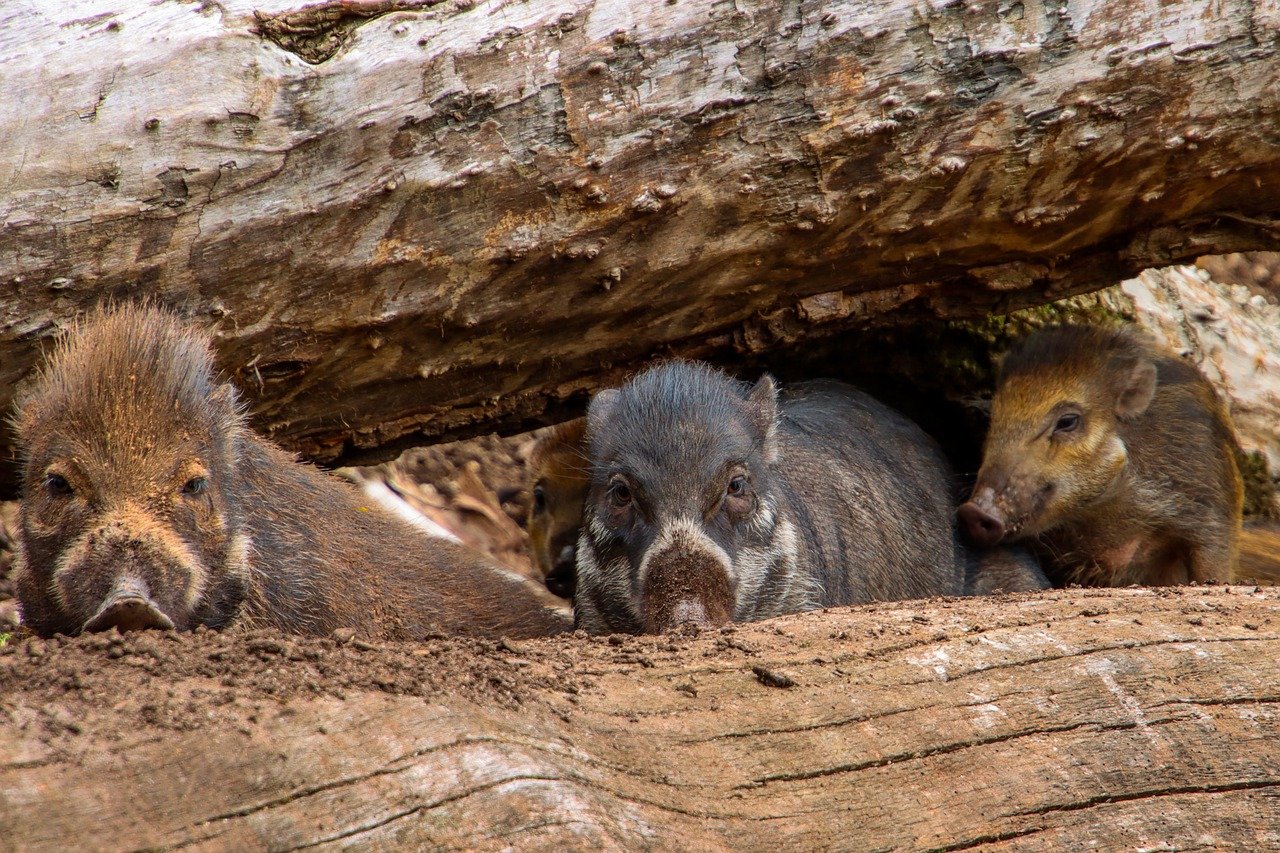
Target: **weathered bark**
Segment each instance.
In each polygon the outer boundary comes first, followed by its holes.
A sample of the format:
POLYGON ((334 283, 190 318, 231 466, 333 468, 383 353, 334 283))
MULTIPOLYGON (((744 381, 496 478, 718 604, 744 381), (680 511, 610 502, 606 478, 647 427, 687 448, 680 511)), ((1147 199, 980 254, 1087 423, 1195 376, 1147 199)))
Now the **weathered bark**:
POLYGON ((657 352, 728 355, 889 316, 972 316, 1112 283, 1124 274, 1193 255, 1275 244, 1280 203, 1280 16, 1270 4, 1081 0, 865 3, 854 0, 625 2, 618 0, 324 2, 291 15, 300 0, 205 3, 18 2, 0 9, 4 199, 0 204, 0 405, 32 365, 45 338, 81 308, 107 295, 160 298, 220 326, 223 363, 253 399, 258 423, 282 441, 319 459, 367 459, 420 439, 533 421, 657 352))
POLYGON ((1280 609, 1274 590, 1216 589, 1061 591, 1034 597, 903 603, 803 615, 696 637, 580 640, 572 637, 493 648, 487 657, 504 665, 506 686, 521 704, 481 704, 442 692, 427 699, 352 690, 343 697, 269 695, 238 723, 212 718, 193 732, 157 730, 156 721, 194 696, 226 694, 216 713, 243 711, 247 685, 285 666, 301 684, 340 654, 362 659, 350 646, 320 654, 316 643, 278 648, 268 662, 241 666, 234 691, 210 677, 174 679, 143 653, 97 664, 131 676, 153 667, 150 677, 104 705, 128 735, 102 738, 73 704, 53 708, 9 677, 24 651, 1 657, 0 814, 5 846, 34 850, 82 847, 276 849, 355 844, 363 848, 765 850, 790 849, 963 850, 1276 849, 1280 844, 1280 609), (42 713, 65 737, 40 741, 42 713), (794 680, 788 690, 765 685, 769 672, 794 680))

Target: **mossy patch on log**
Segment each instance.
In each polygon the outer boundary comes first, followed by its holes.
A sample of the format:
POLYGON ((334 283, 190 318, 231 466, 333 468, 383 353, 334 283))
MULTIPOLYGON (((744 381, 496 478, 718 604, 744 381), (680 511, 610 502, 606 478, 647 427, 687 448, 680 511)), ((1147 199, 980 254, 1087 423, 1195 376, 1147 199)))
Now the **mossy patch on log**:
POLYGON ((1265 456, 1260 452, 1252 452, 1238 451, 1237 461, 1243 480, 1245 494, 1243 512, 1246 519, 1267 519, 1280 520, 1280 502, 1276 483, 1265 456))

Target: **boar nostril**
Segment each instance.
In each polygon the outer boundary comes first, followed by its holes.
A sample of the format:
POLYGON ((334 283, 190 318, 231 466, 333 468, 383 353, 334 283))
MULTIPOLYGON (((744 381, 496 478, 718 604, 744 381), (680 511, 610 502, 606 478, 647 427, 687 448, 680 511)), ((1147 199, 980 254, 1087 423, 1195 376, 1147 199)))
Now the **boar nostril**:
POLYGON ((701 549, 685 549, 673 547, 657 553, 651 560, 643 592, 642 620, 645 633, 663 633, 690 622, 705 627, 722 625, 731 622, 735 603, 726 568, 711 554, 701 549))
POLYGON ((155 605, 149 597, 145 586, 136 580, 121 578, 96 613, 82 625, 83 632, 98 632, 115 628, 122 632, 149 629, 173 630, 175 626, 172 620, 155 605))
POLYGON ((981 547, 990 547, 1000 542, 1006 532, 1006 525, 996 509, 984 509, 973 502, 967 502, 959 507, 957 511, 958 519, 965 529, 971 542, 981 547))

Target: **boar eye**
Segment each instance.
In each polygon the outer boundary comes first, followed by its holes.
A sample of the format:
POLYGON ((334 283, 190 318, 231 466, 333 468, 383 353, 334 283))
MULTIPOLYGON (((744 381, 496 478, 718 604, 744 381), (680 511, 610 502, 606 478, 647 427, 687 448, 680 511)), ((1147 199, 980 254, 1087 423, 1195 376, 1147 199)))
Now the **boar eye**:
POLYGON ((45 480, 46 487, 52 496, 63 497, 69 497, 74 493, 74 489, 66 478, 59 474, 48 474, 45 480))
POLYGON ((611 503, 615 508, 622 509, 631 505, 633 498, 631 490, 625 482, 619 479, 615 479, 611 483, 608 490, 608 496, 611 503))
POLYGON ((204 493, 207 488, 208 482, 206 478, 201 476, 196 476, 188 480, 182 487, 182 494, 186 496, 198 496, 204 493))
POLYGON ((726 494, 731 497, 741 497, 745 496, 748 490, 748 482, 746 477, 742 475, 738 475, 731 479, 726 489, 726 494))
POLYGON ((1053 430, 1053 434, 1073 432, 1078 427, 1081 419, 1079 414, 1075 413, 1067 413, 1060 416, 1055 423, 1053 430))
POLYGON ((546 511, 546 498, 545 493, 541 485, 536 485, 533 491, 534 511, 540 513, 546 511))

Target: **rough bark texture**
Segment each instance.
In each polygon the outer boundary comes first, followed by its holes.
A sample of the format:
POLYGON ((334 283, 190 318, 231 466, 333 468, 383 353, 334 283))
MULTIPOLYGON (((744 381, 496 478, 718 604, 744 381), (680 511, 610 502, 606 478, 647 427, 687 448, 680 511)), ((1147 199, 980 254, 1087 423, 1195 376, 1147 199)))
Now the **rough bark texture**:
POLYGON ((1111 283, 1141 268, 1209 252, 1275 245, 1280 204, 1280 15, 1270 3, 1120 0, 959 2, 546 0, 325 2, 140 3, 18 0, 0 11, 3 70, 0 241, 0 406, 36 360, 42 342, 78 310, 108 295, 160 298, 220 327, 223 363, 254 400, 256 419, 272 435, 320 460, 382 457, 413 441, 553 417, 623 369, 663 351, 727 357, 883 317, 975 316, 1111 283))
POLYGON ((94 637, 62 642, 23 641, 0 656, 0 819, 6 846, 35 850, 85 847, 246 849, 360 848, 764 850, 793 849, 916 850, 1260 850, 1280 848, 1280 605, 1275 590, 1215 589, 1060 591, 1037 596, 903 603, 810 614, 694 637, 578 639, 482 645, 460 641, 382 647, 248 635, 94 637))

